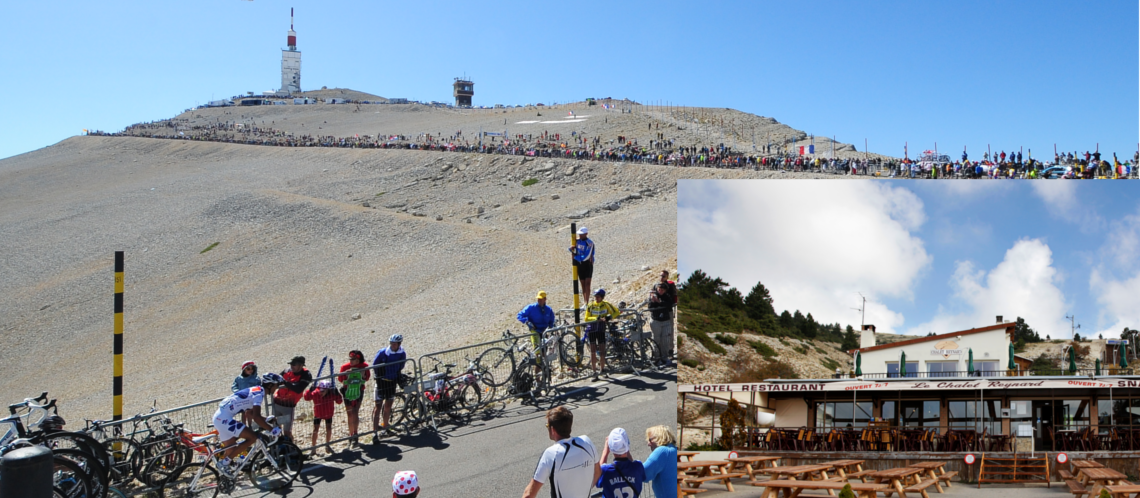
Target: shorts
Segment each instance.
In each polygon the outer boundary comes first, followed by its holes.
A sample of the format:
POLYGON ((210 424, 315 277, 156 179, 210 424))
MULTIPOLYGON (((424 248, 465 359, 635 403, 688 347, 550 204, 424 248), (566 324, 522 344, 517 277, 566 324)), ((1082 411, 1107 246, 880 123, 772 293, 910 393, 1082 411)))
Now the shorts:
POLYGON ((247 427, 242 423, 234 419, 225 420, 220 418, 215 418, 213 421, 214 428, 218 431, 218 441, 227 441, 238 438, 242 431, 247 427))
POLYGON ((593 271, 593 262, 589 261, 582 262, 578 262, 576 265, 578 269, 577 274, 579 279, 591 279, 593 271))
POLYGON ((344 400, 343 402, 346 408, 359 408, 362 403, 362 399, 358 399, 356 400, 344 400))
POLYGON ((331 425, 332 418, 323 419, 319 419, 315 418, 313 421, 314 428, 319 427, 319 426, 323 420, 326 424, 327 425, 331 425))
POLYGON ((281 427, 284 431, 291 432, 293 423, 295 407, 287 407, 275 404, 273 404, 273 410, 272 408, 273 415, 276 419, 277 425, 281 427))
POLYGON ((396 394, 397 383, 395 380, 379 379, 376 383, 375 395, 374 399, 378 402, 388 399, 394 398, 396 394))
POLYGON ((604 345, 606 337, 604 325, 599 321, 595 321, 587 323, 587 343, 593 345, 604 345))

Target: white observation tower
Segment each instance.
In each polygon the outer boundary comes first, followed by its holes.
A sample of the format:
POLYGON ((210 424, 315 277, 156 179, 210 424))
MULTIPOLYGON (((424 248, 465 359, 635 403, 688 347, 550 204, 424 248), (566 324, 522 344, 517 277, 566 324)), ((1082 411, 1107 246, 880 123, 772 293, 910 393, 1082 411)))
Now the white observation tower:
POLYGON ((300 86, 301 52, 297 50, 296 38, 296 34, 293 28, 293 10, 291 7, 291 18, 290 29, 287 36, 287 49, 282 50, 281 75, 281 92, 290 94, 301 91, 300 86))

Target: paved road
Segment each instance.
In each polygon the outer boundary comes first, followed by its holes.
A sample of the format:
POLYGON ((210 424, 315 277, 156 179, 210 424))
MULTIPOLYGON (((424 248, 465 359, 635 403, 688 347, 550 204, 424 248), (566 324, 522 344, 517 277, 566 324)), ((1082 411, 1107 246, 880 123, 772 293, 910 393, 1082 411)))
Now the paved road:
MULTIPOLYGON (((307 470, 290 490, 269 496, 288 496, 292 498, 391 496, 391 477, 400 470, 416 470, 424 490, 421 496, 476 498, 487 497, 520 496, 531 478, 539 456, 552 443, 546 436, 544 412, 553 405, 548 400, 539 406, 513 404, 491 417, 462 426, 442 425, 439 433, 430 430, 382 440, 380 445, 365 444, 360 448, 329 457, 307 470)), ((634 457, 642 461, 649 454, 643 437, 648 427, 662 424, 675 425, 676 397, 675 370, 658 373, 646 373, 643 377, 623 376, 612 382, 600 382, 581 388, 557 402, 569 407, 575 415, 573 434, 590 436, 599 450, 611 428, 622 427, 630 434, 634 457)), ((539 496, 548 496, 549 490, 544 486, 539 496)))

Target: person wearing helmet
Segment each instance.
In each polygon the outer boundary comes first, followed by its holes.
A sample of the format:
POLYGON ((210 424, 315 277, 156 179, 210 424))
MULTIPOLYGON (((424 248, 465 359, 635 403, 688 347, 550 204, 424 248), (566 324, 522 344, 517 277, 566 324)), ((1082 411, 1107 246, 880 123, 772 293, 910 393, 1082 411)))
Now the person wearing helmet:
POLYGON ((346 409, 350 439, 350 446, 356 446, 359 421, 359 409, 362 403, 363 395, 363 387, 370 377, 369 365, 364 360, 363 354, 358 349, 349 352, 349 361, 340 367, 340 372, 351 372, 337 377, 342 386, 341 391, 346 409))
POLYGON ((396 473, 392 481, 393 493, 393 498, 414 498, 418 497, 420 491, 420 487, 418 483, 418 477, 414 471, 401 471, 396 473))
POLYGON ((598 380, 598 373, 609 376, 605 371, 606 339, 606 329, 612 320, 616 319, 620 313, 613 305, 604 300, 606 293, 604 289, 599 289, 594 292, 595 300, 587 305, 585 318, 587 334, 586 339, 591 355, 590 368, 595 369, 596 358, 600 356, 600 368, 595 370, 594 380, 598 380))
MULTIPOLYGON (((231 391, 235 393, 241 390, 260 385, 261 381, 258 372, 257 366, 253 360, 247 361, 242 364, 241 374, 235 378, 231 386, 231 391)), ((253 423, 243 411, 242 416, 242 422, 247 425, 253 423)))
POLYGON ((577 232, 578 238, 574 247, 568 248, 573 255, 573 263, 577 268, 577 275, 581 285, 583 295, 590 296, 592 275, 595 258, 595 249, 594 242, 588 238, 588 229, 585 227, 580 227, 577 232))
POLYGON ((213 417, 213 424, 218 433, 218 437, 222 447, 230 447, 223 452, 223 459, 219 462, 218 470, 228 476, 233 477, 241 467, 242 461, 231 463, 233 457, 246 451, 256 441, 256 436, 252 429, 233 418, 239 413, 248 413, 253 422, 264 429, 272 431, 273 436, 280 436, 281 429, 268 423, 261 413, 261 409, 266 393, 271 397, 285 380, 279 375, 271 372, 264 375, 261 379, 261 385, 241 390, 223 399, 213 417), (233 445, 239 438, 243 441, 239 444, 233 445))
POLYGON ((331 452, 330 445, 332 429, 331 425, 335 410, 335 405, 342 403, 343 398, 329 378, 316 383, 305 392, 304 399, 313 402, 313 429, 311 439, 314 455, 318 454, 317 443, 321 422, 324 422, 326 434, 325 443, 325 450, 331 452))
POLYGON ((392 334, 389 339, 389 346, 380 350, 374 357, 373 366, 376 370, 376 383, 375 396, 376 408, 373 412, 372 422, 374 435, 372 444, 377 444, 379 440, 378 431, 383 430, 387 435, 392 433, 389 425, 393 401, 397 391, 397 381, 406 363, 407 357, 406 351, 401 347, 403 339, 402 334, 392 334), (380 424, 381 414, 383 419, 383 425, 380 424))

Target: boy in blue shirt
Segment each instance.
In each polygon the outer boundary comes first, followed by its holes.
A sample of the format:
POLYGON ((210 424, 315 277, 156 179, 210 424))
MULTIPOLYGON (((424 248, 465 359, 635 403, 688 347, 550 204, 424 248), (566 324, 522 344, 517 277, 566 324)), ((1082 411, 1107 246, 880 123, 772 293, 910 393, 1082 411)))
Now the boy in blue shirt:
POLYGON ((643 465, 640 461, 634 460, 630 454, 630 444, 626 432, 621 428, 614 428, 607 438, 607 443, 601 455, 601 462, 605 462, 611 452, 614 456, 614 464, 601 464, 601 474, 595 486, 601 489, 603 498, 636 498, 640 495, 646 477, 643 465))

